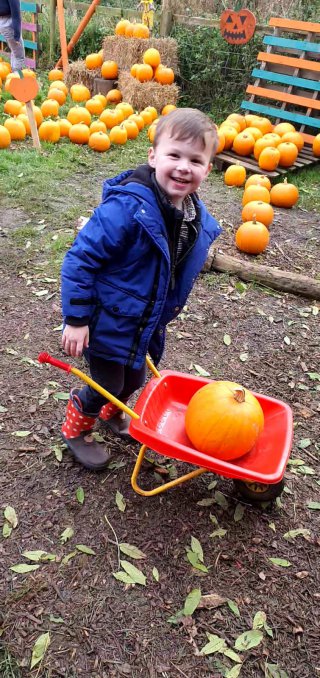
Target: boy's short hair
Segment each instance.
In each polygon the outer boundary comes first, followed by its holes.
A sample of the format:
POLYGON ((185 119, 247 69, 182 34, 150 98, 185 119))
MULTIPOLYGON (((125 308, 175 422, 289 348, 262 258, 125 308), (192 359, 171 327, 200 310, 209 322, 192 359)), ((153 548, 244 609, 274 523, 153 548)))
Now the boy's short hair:
POLYGON ((161 137, 164 132, 169 133, 170 136, 178 140, 200 140, 205 148, 208 143, 212 145, 211 160, 215 156, 218 145, 218 141, 217 128, 214 122, 206 115, 197 109, 189 108, 177 108, 177 109, 160 118, 156 125, 155 138, 154 136, 153 146, 155 149, 161 137))

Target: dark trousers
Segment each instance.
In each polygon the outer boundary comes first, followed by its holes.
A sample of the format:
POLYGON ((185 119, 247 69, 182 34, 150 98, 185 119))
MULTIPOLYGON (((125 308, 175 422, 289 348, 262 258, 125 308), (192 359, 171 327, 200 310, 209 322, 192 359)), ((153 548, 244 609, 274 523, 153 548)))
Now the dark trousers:
MULTIPOLYGON (((89 356, 88 360, 89 364, 90 374, 93 380, 123 402, 127 401, 130 396, 145 383, 146 373, 146 367, 145 363, 140 369, 133 369, 124 365, 111 361, 107 361, 102 358, 95 356, 89 356)), ((101 409, 108 401, 103 396, 90 386, 86 385, 78 394, 82 404, 84 413, 97 417, 101 409)))

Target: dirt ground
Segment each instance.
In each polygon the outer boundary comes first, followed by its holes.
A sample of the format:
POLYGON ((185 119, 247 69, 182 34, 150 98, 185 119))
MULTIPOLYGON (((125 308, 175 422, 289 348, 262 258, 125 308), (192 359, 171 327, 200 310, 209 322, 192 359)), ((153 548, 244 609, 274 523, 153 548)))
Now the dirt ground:
MULTIPOLYGON (((129 482, 139 444, 126 444, 100 431, 114 456, 108 471, 95 475, 75 465, 60 443, 59 429, 64 413, 66 393, 76 380, 55 369, 37 364, 37 354, 44 349, 61 358, 58 284, 46 266, 46 253, 13 241, 10 235, 29 218, 28 213, 3 205, 0 215, 1 284, 0 296, 1 320, 0 473, 1 523, 5 525, 4 510, 8 505, 14 508, 19 522, 8 537, 0 537, 2 644, 0 676, 44 676, 70 678, 159 678, 238 678, 313 678, 320 676, 319 579, 319 490, 320 302, 279 293, 223 275, 205 274, 199 279, 183 313, 169 328, 166 354, 160 367, 195 373, 200 366, 213 378, 234 380, 258 392, 286 401, 292 407, 295 427, 291 461, 285 473, 285 490, 276 503, 255 507, 238 497, 232 481, 208 473, 160 496, 145 498, 134 493, 129 482), (220 637, 231 650, 241 633, 251 630, 257 611, 266 613, 259 645, 237 651, 238 659, 221 651, 207 655, 199 653, 212 635, 220 637), (193 588, 222 597, 217 607, 205 606, 175 619, 193 588), (122 569, 119 561, 129 561, 146 575, 146 585, 122 583, 112 575, 122 569), (31 652, 38 637, 49 631, 51 641, 42 661, 30 672, 31 652), (195 539, 202 545, 204 571, 191 565, 188 553, 200 550, 195 539), (118 550, 123 542, 139 548, 145 557, 134 559, 118 550), (31 561, 22 553, 41 550, 54 556, 53 560, 31 561), (38 564, 38 568, 23 575, 9 569, 19 563, 38 564), (69 538, 60 537, 69 528, 69 538)), ((268 251, 258 259, 266 264, 319 277, 320 214, 298 210, 277 210, 268 251)), ((234 226, 240 221, 239 193, 208 183, 201 194, 216 216, 221 219, 225 231, 216 246, 240 258, 233 245, 234 226)), ((142 469, 140 484, 149 488, 187 470, 184 464, 158 456, 159 469, 151 464, 142 469)))

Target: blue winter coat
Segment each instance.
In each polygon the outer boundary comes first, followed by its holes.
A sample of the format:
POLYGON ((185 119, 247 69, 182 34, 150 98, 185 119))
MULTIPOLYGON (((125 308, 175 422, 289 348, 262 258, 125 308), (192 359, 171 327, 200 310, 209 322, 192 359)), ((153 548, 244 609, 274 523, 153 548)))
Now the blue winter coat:
POLYGON ((89 350, 92 354, 137 368, 143 365, 147 351, 157 365, 163 353, 165 336, 165 325, 179 314, 207 257, 209 247, 221 231, 219 224, 208 212, 200 200, 201 225, 197 238, 191 250, 177 268, 175 288, 170 289, 170 259, 165 224, 153 191, 149 187, 134 182, 121 186, 121 182, 130 175, 131 171, 127 171, 104 183, 102 201, 67 253, 62 266, 62 299, 63 315, 80 319, 89 316, 90 340, 89 350))

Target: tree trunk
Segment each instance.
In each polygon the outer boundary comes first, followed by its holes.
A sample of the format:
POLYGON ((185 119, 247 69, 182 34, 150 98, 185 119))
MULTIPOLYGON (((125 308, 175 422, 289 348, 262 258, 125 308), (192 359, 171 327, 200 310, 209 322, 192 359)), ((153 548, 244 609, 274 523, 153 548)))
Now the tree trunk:
POLYGON ((241 260, 226 254, 221 254, 214 251, 210 252, 202 272, 208 272, 215 271, 229 273, 236 275, 241 279, 247 281, 253 281, 274 289, 311 298, 316 300, 320 300, 320 281, 303 275, 282 270, 272 267, 257 264, 241 260))

